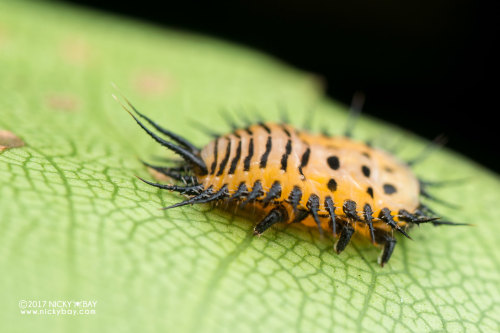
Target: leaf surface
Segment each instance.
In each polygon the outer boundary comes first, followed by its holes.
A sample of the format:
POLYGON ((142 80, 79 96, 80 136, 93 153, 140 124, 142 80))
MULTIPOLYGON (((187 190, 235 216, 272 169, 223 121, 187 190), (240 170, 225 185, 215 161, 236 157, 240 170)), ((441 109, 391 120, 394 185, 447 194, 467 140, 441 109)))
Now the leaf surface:
MULTIPOLYGON (((255 119, 257 111, 266 120, 279 120, 279 105, 287 107, 292 122, 300 128, 314 106, 313 128, 341 132, 346 120, 346 107, 323 98, 320 81, 311 74, 301 72, 257 52, 213 39, 47 2, 0 1, 0 128, 21 138, 26 146, 0 151, 0 327, 2 332, 107 332, 167 331, 184 332, 310 332, 340 330, 371 332, 389 331, 406 332, 498 332, 500 328, 500 207, 500 183, 497 175, 447 150, 440 151, 415 168, 417 174, 431 180, 470 178, 466 183, 434 189, 432 194, 461 206, 456 210, 429 203, 452 221, 474 223, 474 227, 437 228, 427 225, 412 230, 413 241, 401 239, 389 264, 383 270, 375 263, 379 251, 363 240, 355 240, 340 256, 333 253, 331 237, 320 238, 316 229, 299 226, 273 228, 258 239, 252 236, 254 221, 203 205, 163 211, 158 208, 180 201, 181 197, 145 185, 133 176, 151 177, 137 158, 173 157, 146 136, 111 97, 113 81, 145 114, 202 146, 210 140, 194 122, 223 133, 229 130, 219 110, 223 109, 255 119), (20 314, 19 300, 96 300, 96 316, 30 316, 20 314)), ((361 139, 375 138, 381 145, 401 144, 401 158, 413 157, 426 145, 420 138, 376 120, 362 117, 354 134, 361 139)))

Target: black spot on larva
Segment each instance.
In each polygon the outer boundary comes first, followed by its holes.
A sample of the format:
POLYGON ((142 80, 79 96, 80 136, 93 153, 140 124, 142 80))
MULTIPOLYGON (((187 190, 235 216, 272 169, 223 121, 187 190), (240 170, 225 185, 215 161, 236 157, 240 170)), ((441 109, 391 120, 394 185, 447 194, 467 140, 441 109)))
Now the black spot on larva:
POLYGON ((334 179, 330 179, 328 182, 327 186, 330 191, 332 191, 332 192, 337 190, 337 183, 334 179))
POLYGON ((388 195, 395 193, 397 191, 395 187, 393 185, 389 184, 384 184, 383 187, 385 194, 390 194, 388 195))
POLYGON ((339 160, 337 156, 330 156, 329 158, 328 156, 327 162, 330 168, 334 170, 335 170, 339 169, 340 165, 340 164, 339 160))
POLYGON ((371 158, 370 154, 367 152, 363 152, 362 155, 368 158, 371 158))
POLYGON ((362 169, 362 174, 363 172, 364 176, 369 177, 370 175, 370 168, 365 165, 363 165, 361 169, 362 169))
POLYGON ((372 187, 368 187, 367 192, 370 196, 372 199, 374 196, 372 187))
POLYGON ((392 173, 394 170, 393 169, 389 167, 385 167, 384 170, 387 172, 392 173))

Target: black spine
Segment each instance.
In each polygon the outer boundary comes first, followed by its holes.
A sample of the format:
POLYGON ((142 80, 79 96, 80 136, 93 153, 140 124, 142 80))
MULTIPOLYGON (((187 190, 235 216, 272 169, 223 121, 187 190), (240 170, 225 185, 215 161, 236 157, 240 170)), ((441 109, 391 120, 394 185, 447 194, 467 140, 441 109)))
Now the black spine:
POLYGON ((325 206, 326 208, 329 213, 331 221, 330 220, 332 227, 332 231, 333 235, 336 235, 336 218, 334 202, 330 196, 327 196, 325 199, 325 206))
POLYGON ((297 211, 297 207, 302 197, 302 193, 301 189, 297 186, 294 186, 289 196, 289 200, 292 207, 295 212, 297 211))
POLYGON ((263 202, 264 206, 267 206, 271 201, 280 197, 281 196, 282 188, 281 184, 277 181, 275 181, 271 187, 265 198, 264 197, 263 202))
POLYGON ((311 194, 306 205, 313 217, 318 227, 320 234, 323 235, 323 230, 321 226, 321 222, 319 219, 318 213, 319 207, 319 198, 316 194, 311 194))
POLYGON ((365 221, 368 225, 370 232, 371 239, 372 243, 375 243, 375 239, 373 223, 372 224, 373 218, 373 211, 370 205, 369 204, 365 204, 363 211, 364 219, 365 221))

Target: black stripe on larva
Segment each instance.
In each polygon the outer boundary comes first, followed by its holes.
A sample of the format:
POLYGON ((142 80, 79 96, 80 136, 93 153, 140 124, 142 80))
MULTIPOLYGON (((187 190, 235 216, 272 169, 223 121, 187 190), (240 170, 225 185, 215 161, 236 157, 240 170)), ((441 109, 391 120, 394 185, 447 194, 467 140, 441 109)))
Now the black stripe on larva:
POLYGON ((281 127, 287 136, 287 137, 291 137, 291 135, 287 128, 285 126, 281 126, 281 127))
POLYGON ((262 127, 268 134, 271 134, 271 129, 265 124, 261 122, 257 124, 262 127))
POLYGON ((260 168, 265 168, 267 165, 268 158, 272 148, 272 138, 273 137, 269 136, 266 143, 266 149, 264 153, 261 157, 260 164, 260 168))
POLYGON ((339 160, 337 156, 331 156, 327 158, 327 162, 330 168, 334 170, 335 170, 339 169, 340 165, 340 164, 339 160))
POLYGON ((385 194, 389 194, 388 195, 395 193, 397 191, 395 187, 391 184, 384 184, 383 187, 385 194))
POLYGON ((291 204, 293 209, 296 210, 299 203, 302 197, 302 193, 301 189, 297 186, 294 186, 294 187, 291 192, 288 199, 289 199, 290 203, 291 204))
POLYGON ((361 169, 363 174, 365 177, 369 177, 371 172, 369 167, 368 167, 365 165, 363 165, 361 169))
POLYGON ((305 151, 301 158, 301 163, 300 167, 303 168, 307 166, 309 160, 310 154, 310 148, 308 147, 305 151))
POLYGON ((337 190, 337 182, 333 178, 329 180, 327 186, 329 190, 333 192, 337 190))
POLYGON ((299 173, 303 176, 304 176, 303 171, 302 169, 306 166, 307 166, 309 160, 310 154, 310 149, 308 146, 307 148, 303 154, 301 158, 301 164, 298 169, 299 169, 299 173))
POLYGON ((372 187, 368 187, 367 192, 373 200, 374 197, 373 190, 373 189, 372 187))
POLYGON ((248 149, 248 154, 245 159, 244 162, 244 171, 249 171, 250 167, 250 163, 254 153, 254 143, 253 138, 250 138, 248 149))
POLYGON ((249 127, 248 127, 246 129, 245 127, 245 131, 250 135, 253 135, 253 133, 249 127))
POLYGON ((215 141, 214 146, 214 151, 213 153, 214 159, 211 165, 211 169, 210 174, 214 174, 217 165, 218 153, 218 145, 219 141, 218 137, 215 141))
POLYGON ((220 165, 219 170, 216 175, 216 176, 220 176, 223 173, 229 159, 231 151, 231 145, 232 141, 229 137, 228 139, 228 143, 226 147, 226 152, 224 157, 220 165))
POLYGON ((231 163, 230 169, 228 173, 229 174, 234 174, 236 168, 241 156, 242 144, 241 140, 240 140, 237 147, 236 154, 231 163))
POLYGON ((287 167, 287 163, 288 157, 291 153, 292 151, 292 141, 289 139, 287 142, 285 150, 285 152, 282 156, 281 163, 281 170, 282 170, 286 171, 287 167))

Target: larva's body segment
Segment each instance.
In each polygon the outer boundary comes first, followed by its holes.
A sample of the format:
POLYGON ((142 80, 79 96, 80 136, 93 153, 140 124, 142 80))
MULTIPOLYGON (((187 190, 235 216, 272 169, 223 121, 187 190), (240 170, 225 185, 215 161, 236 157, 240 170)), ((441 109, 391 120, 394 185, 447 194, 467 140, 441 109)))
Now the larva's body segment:
POLYGON ((138 124, 154 139, 183 158, 185 163, 177 167, 163 167, 146 165, 185 185, 165 185, 143 181, 154 186, 188 195, 189 199, 165 208, 169 209, 189 204, 227 201, 239 204, 242 209, 249 207, 262 211, 265 217, 256 225, 254 233, 259 235, 276 223, 283 222, 287 223, 300 222, 310 226, 317 226, 321 232, 329 228, 338 239, 334 247, 338 253, 342 252, 349 242, 353 234, 357 233, 369 239, 374 244, 384 246, 379 261, 382 266, 389 260, 395 245, 394 231, 409 237, 406 230, 414 224, 430 222, 434 224, 455 224, 451 222, 438 222, 432 211, 420 202, 420 195, 430 196, 422 187, 423 183, 412 173, 409 166, 383 151, 346 137, 331 137, 299 131, 287 124, 267 123, 258 123, 218 137, 200 150, 181 137, 161 127, 139 112, 129 103, 130 107, 158 131, 179 144, 177 145, 163 139, 152 132, 133 115, 138 124))
MULTIPOLYGON (((257 200, 262 200, 276 182, 281 185, 281 195, 273 200, 274 204, 284 204, 292 220, 295 214, 292 207, 287 201, 294 187, 301 188, 302 196, 297 209, 307 209, 307 201, 313 193, 319 197, 319 216, 329 216, 324 201, 329 195, 335 203, 343 203, 354 198, 358 206, 370 205, 376 217, 384 207, 396 212, 402 209, 415 212, 419 204, 419 185, 418 180, 408 167, 384 152, 367 146, 366 144, 342 137, 332 138, 304 133, 299 133, 290 126, 271 123, 253 125, 246 129, 222 136, 211 142, 201 150, 201 157, 211 168, 209 174, 199 177, 200 182, 206 188, 211 187, 216 190, 227 184, 230 197, 235 193, 243 181, 250 193, 257 180, 261 182, 263 193, 257 200), (384 184, 394 187, 393 182, 405 190, 388 194, 384 192, 384 184), (250 161, 248 170, 244 169, 245 160, 250 161), (271 142, 269 154, 265 154, 269 146, 268 142, 271 142), (268 161, 263 165, 263 157, 268 161)), ((313 217, 309 216, 300 222, 309 225, 317 225, 313 217)), ((335 215, 343 216, 342 205, 335 207, 335 215)), ((382 223, 378 227, 384 229, 391 228, 382 223)), ((356 228, 366 229, 366 225, 360 225, 356 228)))

